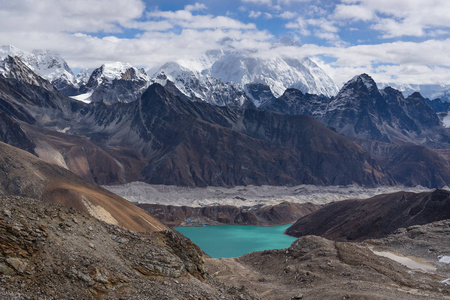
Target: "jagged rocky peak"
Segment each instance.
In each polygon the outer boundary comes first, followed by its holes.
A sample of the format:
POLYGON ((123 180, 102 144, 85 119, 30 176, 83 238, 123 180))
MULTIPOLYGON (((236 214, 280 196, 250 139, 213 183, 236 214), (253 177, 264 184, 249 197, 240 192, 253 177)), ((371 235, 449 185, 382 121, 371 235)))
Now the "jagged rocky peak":
POLYGON ((450 86, 447 84, 418 84, 396 83, 383 82, 381 83, 377 83, 380 88, 385 88, 386 86, 390 86, 400 91, 406 97, 410 95, 415 92, 419 92, 425 98, 432 100, 440 98, 442 102, 450 102, 450 86))
POLYGON ((358 75, 354 77, 349 81, 345 84, 341 90, 341 92, 346 90, 349 89, 362 91, 366 91, 371 94, 375 92, 379 92, 376 84, 374 80, 369 75, 364 73, 365 74, 358 75))
POLYGON ((285 97, 290 98, 297 97, 301 97, 305 95, 300 90, 292 88, 289 88, 288 90, 287 88, 283 95, 285 97))
POLYGON ((410 115, 414 120, 422 125, 422 126, 430 128, 440 126, 440 122, 439 118, 430 105, 427 104, 425 100, 419 92, 415 92, 405 99, 406 104, 408 111, 410 115))
POLYGON ((193 96, 189 92, 192 85, 199 84, 200 73, 184 65, 182 61, 178 62, 171 61, 164 64, 153 76, 153 81, 165 85, 167 80, 176 83, 177 87, 184 93, 189 96, 193 96))
MULTIPOLYGON (((365 74, 361 74, 354 77, 346 83, 344 85, 336 96, 332 100, 327 110, 332 110, 345 108, 349 105, 353 105, 360 106, 360 105, 372 107, 372 106, 377 104, 382 98, 380 91, 379 91, 375 82, 369 75, 365 74)), ((351 107, 351 109, 356 109, 356 107, 351 107)))
POLYGON ((408 99, 413 100, 420 100, 418 99, 422 100, 424 99, 422 95, 421 96, 420 92, 415 92, 411 94, 408 98, 408 99))
POLYGON ((0 75, 5 78, 14 79, 19 81, 25 83, 36 86, 44 87, 48 90, 53 90, 52 84, 37 74, 29 67, 18 57, 8 56, 1 61, 0 62, 0 75))

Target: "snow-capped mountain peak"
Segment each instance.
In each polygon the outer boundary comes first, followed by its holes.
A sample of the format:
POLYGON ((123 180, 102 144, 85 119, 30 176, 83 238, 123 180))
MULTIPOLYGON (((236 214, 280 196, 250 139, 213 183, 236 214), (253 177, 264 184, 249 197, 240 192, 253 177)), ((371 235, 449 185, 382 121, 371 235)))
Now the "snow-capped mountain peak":
POLYGON ((111 63, 106 63, 101 66, 102 72, 103 77, 108 80, 120 79, 129 80, 135 80, 133 79, 140 80, 138 79, 144 80, 148 80, 148 77, 144 70, 135 68, 128 63, 115 62, 111 63), (134 76, 132 76, 134 72, 134 76))
POLYGON ((351 85, 359 81, 364 84, 364 85, 367 89, 369 91, 373 90, 375 87, 377 90, 377 86, 375 82, 369 75, 364 73, 365 74, 358 75, 353 77, 346 85, 351 85))
POLYGON ((2 60, 8 56, 8 55, 12 56, 23 57, 30 54, 12 45, 4 45, 0 47, 0 59, 2 59, 2 60))
MULTIPOLYGON (((115 80, 140 81, 149 81, 149 77, 143 69, 139 69, 134 67, 127 63, 117 62, 110 63, 106 63, 94 70, 92 72, 88 81, 87 80, 86 86, 90 88, 94 88, 102 84, 112 83, 115 80)), ((80 80, 85 80, 85 76, 80 76, 80 80)))
POLYGON ((354 76, 354 77, 346 83, 344 85, 335 98, 335 100, 340 99, 347 99, 350 95, 355 95, 361 92, 369 94, 377 94, 379 93, 377 85, 373 79, 369 75, 365 74, 354 76))
MULTIPOLYGON (((207 51, 199 60, 181 60, 164 64, 153 76, 155 82, 162 78, 171 80, 186 96, 199 98, 204 101, 209 101, 217 97, 211 95, 212 91, 219 92, 219 88, 210 89, 211 82, 220 86, 233 85, 233 87, 245 92, 245 86, 249 84, 261 84, 269 86, 271 92, 276 97, 281 96, 287 88, 296 88, 305 93, 323 95, 329 97, 336 95, 339 90, 331 78, 316 64, 308 58, 300 59, 285 58, 280 56, 269 58, 260 58, 255 50, 233 48, 233 39, 223 39, 220 44, 222 48, 207 51)), ((275 43, 274 46, 301 46, 290 39, 286 38, 275 43)), ((263 102, 255 101, 247 94, 257 107, 263 102)), ((236 102, 234 98, 228 102, 236 102)))
POLYGON ((75 77, 75 81, 79 86, 86 85, 91 75, 95 69, 96 68, 86 68, 77 73, 75 77))
POLYGON ((79 93, 72 98, 85 102, 96 101, 103 101, 108 103, 123 102, 131 102, 137 100, 150 83, 150 79, 143 69, 139 69, 127 63, 116 62, 106 63, 92 71, 88 69, 81 72, 77 76, 77 82, 79 86, 79 93))
POLYGON ((58 80, 62 80, 73 84, 75 80, 73 73, 64 59, 59 55, 49 51, 38 50, 34 50, 30 53, 10 45, 0 47, 0 59, 3 60, 8 56, 12 56, 19 57, 22 61, 25 64, 37 74, 51 82, 58 80))

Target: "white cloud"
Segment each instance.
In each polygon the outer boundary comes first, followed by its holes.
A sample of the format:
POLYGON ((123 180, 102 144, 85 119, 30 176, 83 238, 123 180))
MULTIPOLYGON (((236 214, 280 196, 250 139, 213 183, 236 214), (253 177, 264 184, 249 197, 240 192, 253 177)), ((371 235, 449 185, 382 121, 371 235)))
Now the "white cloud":
MULTIPOLYGON (((370 11, 378 15, 378 20, 373 28, 382 32, 384 37, 389 38, 407 36, 426 36, 429 29, 430 33, 434 32, 432 28, 450 27, 450 1, 446 0, 393 0, 344 0, 342 1, 351 5, 354 10, 359 9, 367 21, 370 16, 370 11)), ((338 6, 334 15, 343 17, 351 15, 351 11, 341 8, 342 6, 338 6)))
POLYGON ((309 2, 312 0, 279 0, 275 1, 269 0, 240 0, 244 3, 250 3, 260 5, 265 5, 270 7, 276 10, 281 10, 283 6, 288 6, 297 3, 305 2, 309 2))
POLYGON ((334 17, 338 19, 350 19, 356 21, 360 20, 364 21, 368 21, 373 19, 375 16, 375 14, 373 10, 367 7, 360 5, 337 5, 334 12, 334 17))
POLYGON ((323 18, 315 19, 303 19, 302 17, 298 17, 294 22, 289 22, 284 26, 289 29, 293 29, 297 30, 300 34, 304 36, 309 36, 312 30, 316 37, 332 42, 337 43, 335 42, 341 43, 339 35, 337 34, 339 30, 332 21, 329 21, 323 18))
POLYGON ((433 84, 440 83, 450 83, 450 39, 446 40, 430 40, 423 42, 397 42, 374 45, 340 46, 327 47, 310 44, 304 44, 300 47, 283 47, 262 51, 261 55, 265 57, 272 57, 276 55, 281 55, 296 58, 309 57, 318 58, 319 64, 336 82, 340 86, 354 76, 363 73, 368 73, 378 82, 393 83, 433 84))
POLYGON ((261 16, 262 14, 262 12, 258 11, 252 11, 254 10, 250 11, 249 16, 251 18, 257 18, 261 16))
POLYGON ((311 2, 311 0, 279 0, 277 1, 279 5, 288 5, 296 3, 305 2, 311 2))
POLYGON ((0 31, 24 31, 32 29, 41 31, 52 32, 56 30, 74 32, 78 31, 89 32, 96 32, 100 31, 111 32, 120 32, 120 25, 141 16, 145 8, 144 3, 140 0, 120 1, 122 0, 99 0, 95 1, 87 0, 60 1, 56 0, 41 0, 37 1, 17 0, 12 1, 4 0, 0 0, 0 31))
POLYGON ((190 11, 199 11, 207 9, 206 5, 201 3, 196 2, 194 5, 187 5, 185 6, 185 10, 190 11))
POLYGON ((270 0, 242 0, 242 2, 247 3, 251 3, 261 5, 266 5, 270 6, 272 5, 272 1, 270 0))
POLYGON ((334 23, 323 18, 319 18, 321 19, 311 19, 307 20, 307 23, 312 26, 320 28, 322 31, 326 32, 335 33, 339 31, 337 27, 333 24, 334 23))
POLYGON ((170 11, 165 11, 156 10, 149 12, 145 15, 153 21, 165 21, 169 22, 173 25, 179 26, 183 28, 190 28, 201 29, 214 28, 237 29, 256 29, 256 26, 253 24, 246 24, 239 21, 235 19, 223 16, 201 15, 193 15, 190 11, 186 10, 170 11))
POLYGON ((301 17, 298 17, 294 22, 290 22, 285 25, 285 27, 289 29, 293 29, 297 30, 300 34, 304 36, 308 36, 311 34, 309 30, 308 29, 308 25, 306 21, 301 17))
POLYGON ((295 12, 290 11, 286 11, 280 14, 279 15, 280 18, 289 20, 293 19, 299 15, 295 12))
POLYGON ((413 21, 407 19, 401 22, 399 22, 393 19, 381 19, 379 22, 372 26, 373 29, 378 30, 384 32, 382 37, 386 38, 390 38, 404 36, 424 36, 425 32, 423 26, 413 21))
POLYGON ((237 40, 236 47, 246 46, 240 41, 245 41, 250 45, 260 44, 264 46, 264 41, 273 38, 268 32, 256 30, 255 24, 244 23, 230 17, 201 14, 192 13, 205 8, 203 4, 186 5, 184 10, 174 11, 165 11, 155 10, 145 13, 145 6, 141 0, 124 1, 120 0, 77 0, 69 3, 74 7, 68 7, 68 2, 53 0, 27 1, 23 0, 12 1, 0 0, 0 42, 11 44, 28 51, 35 49, 47 49, 60 53, 73 68, 97 67, 107 61, 124 61, 138 66, 149 67, 171 60, 199 57, 204 51, 218 47, 217 43, 220 39, 228 36, 237 40), (142 31, 126 38, 113 34, 127 29, 136 29, 142 31), (94 36, 99 32, 111 32, 108 36, 101 38, 94 36))

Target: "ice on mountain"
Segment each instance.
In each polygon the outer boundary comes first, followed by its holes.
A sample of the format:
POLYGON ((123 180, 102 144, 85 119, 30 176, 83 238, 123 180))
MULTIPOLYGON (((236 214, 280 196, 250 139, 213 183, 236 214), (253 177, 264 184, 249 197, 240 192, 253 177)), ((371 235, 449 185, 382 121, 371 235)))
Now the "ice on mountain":
POLYGON ((30 53, 17 48, 11 45, 0 47, 0 59, 3 60, 9 55, 19 57, 22 61, 25 64, 37 74, 51 82, 60 79, 62 79, 72 84, 75 84, 75 78, 73 73, 64 59, 58 55, 50 51, 38 50, 34 50, 30 53))
POLYGON ((82 94, 74 96, 71 96, 71 98, 85 103, 91 103, 91 101, 90 97, 92 96, 93 92, 94 91, 89 91, 89 92, 82 94))
MULTIPOLYGON (((316 64, 307 57, 301 60, 275 57, 269 59, 258 57, 256 51, 244 50, 238 50, 232 47, 233 39, 224 39, 220 44, 223 48, 207 51, 200 59, 192 60, 180 60, 164 64, 152 77, 156 78, 163 74, 169 80, 175 83, 178 89, 188 96, 194 96, 204 101, 213 99, 212 91, 208 86, 212 82, 216 82, 219 86, 232 85, 244 92, 245 85, 257 83, 267 85, 276 97, 281 96, 287 88, 296 88, 305 93, 324 95, 330 97, 335 95, 338 91, 337 87, 330 77, 316 64)), ((278 43, 299 46, 287 38, 279 41, 278 43)), ((259 101, 253 101, 257 107, 263 104, 259 101)), ((251 100, 255 98, 249 96, 251 100)))

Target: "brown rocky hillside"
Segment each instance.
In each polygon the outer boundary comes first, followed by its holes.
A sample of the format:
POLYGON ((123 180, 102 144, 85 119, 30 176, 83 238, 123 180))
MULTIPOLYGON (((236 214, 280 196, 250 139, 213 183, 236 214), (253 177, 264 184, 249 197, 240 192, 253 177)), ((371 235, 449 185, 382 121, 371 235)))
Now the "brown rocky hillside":
POLYGON ((167 229, 167 227, 128 201, 96 185, 85 181, 64 168, 45 162, 24 151, 0 142, 0 193, 4 195, 14 195, 30 197, 53 203, 75 208, 88 213, 99 219, 109 223, 119 225, 135 231, 158 231, 167 229))

